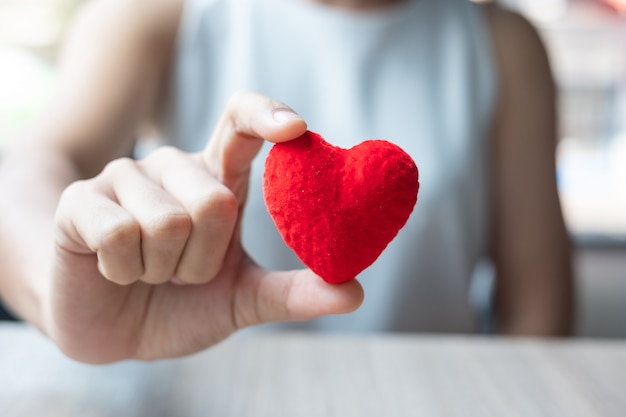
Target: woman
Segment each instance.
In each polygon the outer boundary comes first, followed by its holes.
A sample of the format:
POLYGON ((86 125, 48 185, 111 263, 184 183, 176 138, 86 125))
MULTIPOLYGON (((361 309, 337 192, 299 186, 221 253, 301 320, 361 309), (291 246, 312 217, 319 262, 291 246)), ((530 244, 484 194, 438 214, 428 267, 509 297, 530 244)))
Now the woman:
POLYGON ((467 301, 467 280, 477 259, 491 255, 497 268, 495 307, 498 330, 506 334, 558 335, 569 332, 572 291, 568 241, 559 206, 554 178, 555 117, 554 88, 544 50, 533 28, 520 17, 492 6, 480 6, 461 0, 213 0, 93 1, 84 8, 68 40, 57 97, 25 141, 6 156, 0 178, 3 193, 0 242, 1 293, 13 310, 47 334, 70 356, 86 362, 106 362, 129 358, 150 359, 184 355, 208 347, 240 328, 271 321, 300 321, 355 311, 363 301, 363 287, 355 280, 336 287, 326 284, 307 270, 276 272, 257 266, 279 269, 299 266, 277 236, 261 202, 259 179, 267 143, 293 140, 310 127, 337 145, 348 147, 368 138, 384 138, 398 143, 417 160, 422 185, 417 207, 408 223, 376 263, 359 277, 368 295, 363 307, 350 315, 321 318, 305 325, 320 329, 365 330, 472 331, 474 319, 467 301), (142 128, 149 123, 160 128, 163 138, 178 148, 161 148, 139 161, 129 159, 142 128))

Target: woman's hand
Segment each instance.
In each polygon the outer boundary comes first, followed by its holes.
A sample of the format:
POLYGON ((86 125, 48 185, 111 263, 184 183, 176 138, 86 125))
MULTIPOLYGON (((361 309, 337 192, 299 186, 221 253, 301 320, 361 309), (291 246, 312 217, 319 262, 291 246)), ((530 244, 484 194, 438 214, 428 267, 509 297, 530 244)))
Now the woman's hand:
POLYGON ((308 270, 281 272, 268 271, 255 264, 243 250, 240 241, 240 221, 246 198, 250 165, 265 139, 278 143, 298 137, 306 130, 306 123, 285 105, 247 91, 232 98, 205 150, 198 154, 187 154, 172 148, 159 149, 142 161, 119 159, 112 162, 95 178, 73 183, 63 193, 56 214, 56 246, 49 297, 46 304, 46 331, 67 355, 82 361, 100 363, 130 358, 153 359, 185 355, 207 348, 240 328, 269 321, 305 320, 328 314, 347 313, 359 307, 363 297, 362 289, 356 281, 337 286, 328 285, 308 270))

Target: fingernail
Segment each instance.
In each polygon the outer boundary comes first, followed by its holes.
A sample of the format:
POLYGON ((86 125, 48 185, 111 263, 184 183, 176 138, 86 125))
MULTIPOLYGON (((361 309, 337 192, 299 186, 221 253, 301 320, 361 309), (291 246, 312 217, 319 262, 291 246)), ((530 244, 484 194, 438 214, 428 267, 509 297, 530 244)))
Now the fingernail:
POLYGON ((277 109, 279 110, 275 110, 273 114, 273 118, 276 122, 280 123, 284 123, 295 120, 301 120, 302 118, 298 115, 292 111, 285 109, 277 109))
POLYGON ((170 279, 170 281, 171 283, 177 285, 188 285, 188 283, 187 283, 181 279, 175 276, 170 279))

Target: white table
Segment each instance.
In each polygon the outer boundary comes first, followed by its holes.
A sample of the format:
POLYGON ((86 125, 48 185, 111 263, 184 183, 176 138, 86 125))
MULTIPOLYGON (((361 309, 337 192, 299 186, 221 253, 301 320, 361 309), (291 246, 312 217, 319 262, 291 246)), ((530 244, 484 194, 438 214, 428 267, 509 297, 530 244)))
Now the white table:
POLYGON ((559 341, 452 336, 384 335, 257 334, 236 336, 211 349, 188 358, 147 363, 127 362, 104 366, 83 365, 67 359, 46 339, 24 325, 0 324, 0 416, 92 417, 266 416, 270 417, 325 416, 358 417, 377 416, 458 416, 531 417, 626 416, 626 341, 559 341))

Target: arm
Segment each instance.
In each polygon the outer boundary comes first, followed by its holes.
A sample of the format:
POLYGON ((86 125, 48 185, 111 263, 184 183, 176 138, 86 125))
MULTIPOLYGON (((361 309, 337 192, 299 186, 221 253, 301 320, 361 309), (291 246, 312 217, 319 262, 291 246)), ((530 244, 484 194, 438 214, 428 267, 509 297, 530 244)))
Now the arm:
POLYGON ((493 255, 498 277, 495 296, 495 309, 500 331, 509 334, 564 335, 572 331, 573 285, 571 263, 570 244, 560 207, 555 179, 555 151, 557 138, 555 88, 545 51, 538 35, 529 23, 516 14, 491 6, 488 13, 496 57, 500 72, 500 98, 497 109, 492 149, 493 161, 492 172, 493 255))
POLYGON ((71 358, 97 364, 130 358, 147 360, 189 354, 209 347, 240 328, 268 321, 301 320, 352 311, 360 305, 364 294, 356 281, 339 286, 328 285, 307 270, 279 272, 268 271, 254 264, 240 246, 239 214, 246 200, 249 166, 265 139, 276 142, 298 138, 306 129, 306 123, 283 104, 250 92, 234 95, 203 152, 188 154, 172 148, 161 148, 139 162, 124 157, 130 153, 137 128, 147 120, 157 105, 178 24, 181 2, 177 0, 92 0, 71 37, 63 62, 61 82, 56 100, 24 142, 9 153, 0 170, 0 293, 17 314, 37 326, 71 358), (277 112, 286 112, 288 117, 274 117, 277 112))
POLYGON ((159 81, 164 75, 166 60, 173 45, 180 5, 172 1, 160 1, 144 4, 140 1, 109 1, 95 0, 82 9, 70 35, 60 63, 60 78, 56 94, 49 107, 23 140, 7 153, 0 168, 1 211, 0 222, 0 295, 18 315, 42 328, 44 324, 41 308, 50 268, 54 237, 53 217, 59 197, 67 185, 79 179, 91 177, 100 172, 107 162, 121 156, 129 155, 132 150, 138 124, 146 118, 154 105, 159 81))

